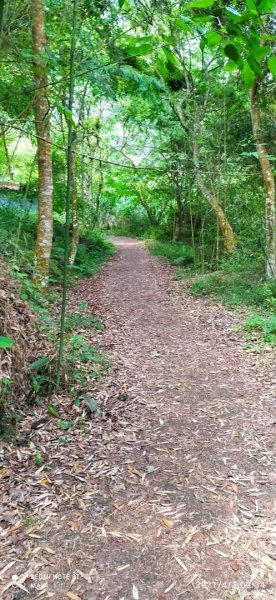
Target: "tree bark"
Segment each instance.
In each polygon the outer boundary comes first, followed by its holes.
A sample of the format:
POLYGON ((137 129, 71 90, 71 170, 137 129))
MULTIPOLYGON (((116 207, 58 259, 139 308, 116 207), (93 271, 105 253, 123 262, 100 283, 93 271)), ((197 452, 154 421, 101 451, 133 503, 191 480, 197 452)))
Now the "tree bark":
POLYGON ((275 195, 275 183, 271 166, 262 137, 261 128, 261 121, 260 110, 258 100, 258 89, 259 85, 257 77, 250 91, 250 103, 252 126, 253 134, 257 150, 264 183, 265 195, 265 211, 266 233, 266 275, 268 279, 276 279, 276 218, 275 195))
POLYGON ((53 189, 52 166, 49 119, 49 104, 47 96, 47 86, 48 82, 46 64, 46 50, 45 17, 43 0, 31 0, 32 31, 33 51, 33 69, 36 86, 35 99, 35 122, 37 138, 38 169, 39 183, 38 206, 38 223, 35 255, 34 280, 42 286, 47 286, 48 282, 50 258, 51 254, 53 233, 53 189))
POLYGON ((76 147, 76 138, 75 136, 72 144, 71 171, 71 182, 72 204, 72 231, 71 248, 69 258, 69 265, 72 267, 74 264, 78 247, 79 235, 78 210, 78 194, 77 185, 76 162, 76 156, 74 151, 76 147))
POLYGON ((97 194, 96 197, 95 207, 97 219, 97 223, 98 222, 100 207, 101 195, 103 187, 104 179, 103 181, 103 176, 102 165, 101 160, 99 164, 100 172, 100 177, 97 194))
POLYGON ((132 187, 139 199, 140 203, 145 210, 147 214, 149 221, 152 226, 157 226, 158 222, 149 205, 147 201, 144 196, 138 188, 133 183, 132 187))
POLYGON ((224 242, 224 247, 226 252, 233 252, 236 247, 236 242, 233 230, 215 194, 208 189, 202 176, 199 160, 199 146, 197 141, 193 135, 193 159, 195 171, 196 180, 199 188, 201 192, 205 198, 209 203, 213 209, 217 216, 220 227, 223 234, 224 242))
POLYGON ((14 173, 13 172, 10 158, 8 149, 7 142, 6 138, 5 131, 4 127, 1 128, 1 133, 3 140, 3 144, 6 157, 7 167, 9 175, 11 181, 13 181, 14 177, 14 173))
POLYGON ((190 140, 192 145, 193 161, 195 173, 195 177, 199 188, 202 194, 209 203, 215 212, 217 216, 224 239, 224 247, 227 252, 233 252, 236 247, 236 239, 232 228, 215 194, 208 189, 201 172, 199 157, 199 145, 197 139, 200 127, 198 120, 195 117, 195 121, 193 130, 190 130, 186 123, 181 106, 173 106, 173 110, 177 116, 180 123, 190 140))
POLYGON ((184 214, 184 206, 181 197, 180 189, 179 184, 179 176, 177 172, 174 178, 175 190, 176 207, 175 216, 175 223, 173 235, 173 242, 176 242, 180 240, 182 231, 184 214))

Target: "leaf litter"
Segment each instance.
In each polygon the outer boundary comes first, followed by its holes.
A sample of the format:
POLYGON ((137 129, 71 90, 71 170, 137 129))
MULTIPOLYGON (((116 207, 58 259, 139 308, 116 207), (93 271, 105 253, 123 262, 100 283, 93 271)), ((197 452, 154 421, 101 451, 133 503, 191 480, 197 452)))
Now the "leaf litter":
POLYGON ((74 406, 66 394, 55 395, 51 401, 54 415, 44 406, 29 411, 20 425, 20 444, 2 441, 0 454, 1 500, 0 532, 2 545, 1 552, 0 586, 4 600, 37 597, 75 600, 133 598, 152 600, 187 598, 202 600, 206 598, 264 600, 273 599, 275 575, 276 521, 272 503, 275 498, 275 419, 272 412, 275 389, 272 351, 265 351, 262 356, 244 350, 242 335, 236 330, 242 316, 208 300, 191 298, 182 282, 171 282, 172 269, 149 256, 141 242, 118 240, 119 252, 97 277, 76 284, 71 293, 73 307, 76 298, 88 301, 88 310, 100 317, 106 325, 105 330, 90 333, 92 345, 99 344, 108 356, 111 365, 101 380, 91 380, 88 401, 90 416, 82 406, 74 406), (58 422, 71 425, 62 437, 58 422), (36 465, 38 455, 44 464, 36 465))

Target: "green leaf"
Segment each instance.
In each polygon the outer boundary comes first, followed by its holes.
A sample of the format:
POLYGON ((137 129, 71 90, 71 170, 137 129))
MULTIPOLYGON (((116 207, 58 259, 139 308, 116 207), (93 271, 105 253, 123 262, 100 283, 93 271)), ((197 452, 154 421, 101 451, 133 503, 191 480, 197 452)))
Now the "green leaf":
POLYGON ((48 413, 55 418, 60 418, 60 415, 58 411, 55 406, 54 406, 50 404, 49 404, 47 408, 48 409, 48 413))
POLYGON ((243 152, 239 155, 241 156, 245 156, 249 157, 253 156, 254 158, 259 159, 259 155, 258 152, 243 152))
POLYGON ((102 416, 103 414, 102 410, 97 402, 92 398, 90 394, 84 392, 83 397, 91 412, 99 416, 102 416))
POLYGON ((43 356, 33 362, 28 365, 27 364, 27 369, 30 370, 38 370, 40 369, 51 361, 51 357, 47 356, 43 356))
POLYGON ((206 33, 205 37, 207 42, 207 46, 211 48, 218 45, 221 41, 222 38, 220 34, 216 32, 212 31, 206 33))
POLYGON ((66 436, 59 437, 57 441, 60 443, 65 444, 65 445, 69 443, 71 439, 72 438, 68 435, 64 435, 66 436))
POLYGON ((257 12, 256 9, 256 2, 255 4, 254 0, 246 0, 246 4, 248 9, 251 11, 257 12))
POLYGON ((42 465, 44 462, 43 456, 41 452, 42 451, 37 450, 35 456, 35 464, 38 466, 42 466, 42 465))
POLYGON ((194 2, 189 3, 185 6, 188 8, 196 8, 194 9, 208 8, 213 6, 215 0, 197 0, 194 2))
POLYGON ((13 339, 8 337, 0 336, 0 349, 8 349, 12 348, 14 341, 13 339))
POLYGON ((71 111, 66 107, 57 101, 56 100, 53 104, 60 114, 63 114, 68 122, 70 122, 75 128, 76 124, 73 118, 71 111))
POLYGON ((171 51, 170 49, 164 46, 162 49, 168 61, 172 64, 179 68, 181 66, 178 59, 177 58, 171 51))
POLYGON ((250 89, 255 79, 255 74, 254 72, 246 61, 245 60, 242 71, 241 70, 243 80, 247 89, 250 89))
POLYGON ((237 10, 232 7, 229 6, 225 8, 226 13, 229 18, 235 22, 239 22, 241 20, 242 16, 242 14, 237 11, 237 10))
POLYGON ((275 5, 275 0, 261 0, 260 4, 258 5, 257 9, 260 14, 264 14, 272 12, 273 9, 275 5))
POLYGON ((252 48, 250 53, 253 57, 255 59, 258 61, 260 61, 268 55, 270 51, 270 48, 266 46, 256 46, 252 48))
POLYGON ((238 68, 238 66, 234 61, 230 60, 229 60, 227 64, 225 66, 225 71, 230 72, 238 68))
POLYGON ((253 56, 250 53, 247 57, 247 61, 250 67, 256 74, 257 75, 261 77, 263 74, 262 70, 260 66, 253 56))
POLYGON ((134 46, 130 46, 126 48, 127 53, 132 56, 137 56, 150 54, 152 52, 153 48, 152 44, 146 43, 144 44, 134 46))
POLYGON ((233 44, 227 44, 224 48, 225 55, 232 60, 237 63, 240 59, 240 55, 239 51, 235 45, 233 44))
POLYGON ((175 24, 182 29, 185 33, 191 31, 191 27, 190 26, 183 18, 180 17, 175 19, 175 24))
POLYGON ((268 63, 268 67, 274 78, 276 79, 276 56, 273 56, 269 58, 268 63))
POLYGON ((168 72, 165 63, 162 59, 158 57, 156 60, 155 64, 157 69, 164 79, 166 79, 168 72))
POLYGON ((73 424, 73 421, 58 421, 57 424, 57 426, 63 429, 63 430, 67 430, 71 428, 73 424))

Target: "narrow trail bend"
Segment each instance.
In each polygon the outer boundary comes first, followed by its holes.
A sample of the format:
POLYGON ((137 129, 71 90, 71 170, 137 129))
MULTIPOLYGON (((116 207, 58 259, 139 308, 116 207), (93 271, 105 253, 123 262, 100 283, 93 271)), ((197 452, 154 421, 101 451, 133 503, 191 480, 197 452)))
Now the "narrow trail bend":
MULTIPOLYGON (((116 402, 120 409, 112 413, 112 398, 109 421, 98 425, 87 439, 76 433, 76 443, 65 449, 63 459, 59 446, 48 445, 49 461, 55 474, 48 470, 47 476, 52 483, 50 492, 33 490, 30 502, 36 503, 45 521, 38 535, 31 534, 20 560, 21 573, 32 568, 47 573, 42 588, 37 585, 27 597, 81 600, 270 600, 275 598, 275 515, 273 508, 276 476, 273 472, 273 441, 275 437, 275 420, 272 415, 273 391, 276 381, 268 358, 244 351, 242 335, 237 332, 239 316, 208 300, 194 298, 171 279, 172 269, 149 255, 143 243, 126 238, 115 238, 118 252, 97 277, 77 283, 73 290, 71 304, 87 299, 92 312, 98 314, 106 324, 106 330, 99 338, 104 350, 117 367, 114 377, 122 381, 116 402)), ((14 596, 4 595, 5 600, 25 598, 20 587, 14 596)))

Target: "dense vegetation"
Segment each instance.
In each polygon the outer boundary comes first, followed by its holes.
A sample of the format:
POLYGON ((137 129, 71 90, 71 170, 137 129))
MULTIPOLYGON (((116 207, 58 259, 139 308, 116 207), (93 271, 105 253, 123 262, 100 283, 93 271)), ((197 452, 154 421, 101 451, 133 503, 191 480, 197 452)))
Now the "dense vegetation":
MULTIPOLYGON (((60 346, 58 361, 58 384, 63 357, 67 283, 74 276, 91 274, 113 251, 103 237, 104 231, 147 238, 151 253, 166 257, 179 268, 176 277, 191 277, 193 293, 211 294, 234 305, 242 303, 258 306, 264 313, 249 322, 248 327, 269 331, 269 341, 275 340, 276 266, 275 166, 275 89, 276 67, 273 0, 248 0, 229 4, 212 0, 178 1, 99 0, 93 3, 86 0, 17 0, 1 3, 0 24, 0 56, 2 76, 0 86, 0 150, 1 198, 0 249, 11 265, 13 273, 22 283, 23 298, 33 298, 63 281, 60 346)), ((11 344, 2 337, 2 346, 11 344)))

